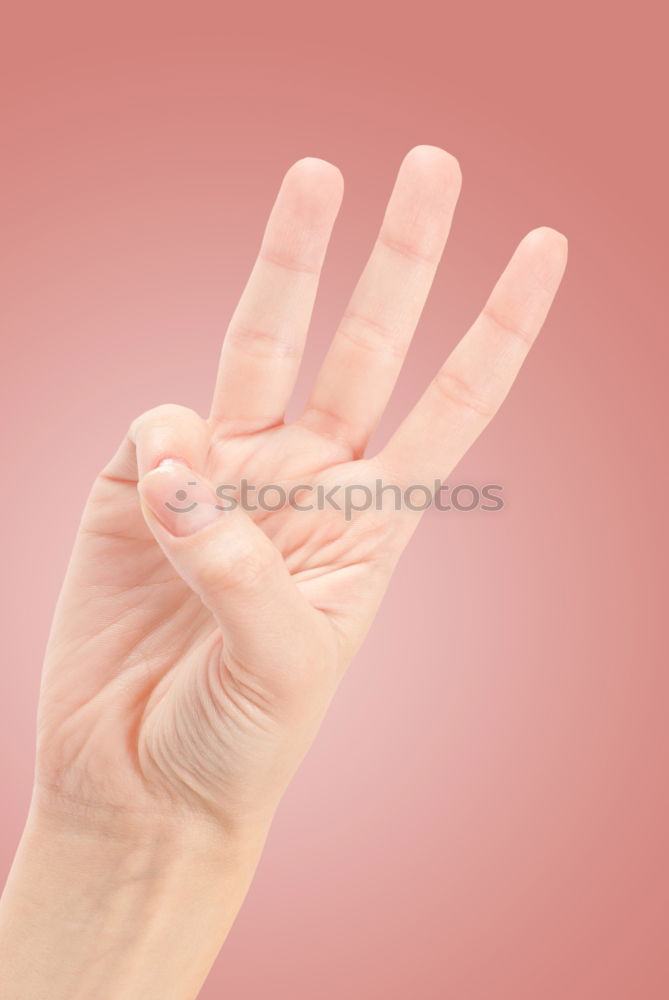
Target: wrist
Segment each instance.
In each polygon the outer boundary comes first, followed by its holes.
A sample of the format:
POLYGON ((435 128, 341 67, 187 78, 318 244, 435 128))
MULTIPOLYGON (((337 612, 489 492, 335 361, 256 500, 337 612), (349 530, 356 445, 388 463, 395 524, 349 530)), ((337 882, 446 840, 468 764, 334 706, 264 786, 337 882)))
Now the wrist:
POLYGON ((0 993, 9 1000, 47 997, 51 1000, 133 999, 188 1000, 196 995, 240 907, 257 865, 267 831, 260 826, 243 837, 227 834, 210 821, 148 823, 94 816, 71 815, 61 804, 42 798, 32 807, 0 907, 0 993))

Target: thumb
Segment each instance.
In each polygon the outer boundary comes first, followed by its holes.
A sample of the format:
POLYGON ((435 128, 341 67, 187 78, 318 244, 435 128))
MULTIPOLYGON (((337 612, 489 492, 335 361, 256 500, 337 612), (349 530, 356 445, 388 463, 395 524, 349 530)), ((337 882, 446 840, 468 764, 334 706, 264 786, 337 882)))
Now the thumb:
POLYGON ((325 632, 321 614, 309 604, 292 579, 281 554, 268 537, 239 506, 224 508, 210 482, 181 462, 167 460, 144 476, 138 484, 144 517, 153 535, 176 571, 215 616, 224 638, 226 666, 246 683, 261 682, 262 692, 275 696, 289 693, 302 684, 323 659, 323 649, 318 640, 325 632))

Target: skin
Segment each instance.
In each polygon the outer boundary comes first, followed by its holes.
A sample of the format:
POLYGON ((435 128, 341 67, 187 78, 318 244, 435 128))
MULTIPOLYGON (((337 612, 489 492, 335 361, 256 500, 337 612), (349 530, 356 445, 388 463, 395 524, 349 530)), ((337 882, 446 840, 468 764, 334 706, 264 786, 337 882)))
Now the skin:
POLYGON ((377 238, 301 416, 289 425, 283 419, 298 369, 328 241, 341 201, 344 181, 336 167, 319 159, 301 159, 287 171, 270 216, 257 259, 226 333, 209 417, 172 404, 139 416, 91 489, 55 614, 43 671, 34 794, 26 827, 0 908, 0 994, 7 998, 194 998, 245 896, 280 798, 315 736, 330 700, 375 615, 398 558, 420 520, 420 513, 385 506, 346 517, 336 510, 221 510, 215 487, 247 480, 256 484, 428 484, 445 479, 499 408, 545 318, 566 266, 566 239, 551 228, 535 229, 521 242, 480 315, 382 451, 368 456, 365 449, 389 399, 443 251, 460 187, 460 169, 452 156, 435 146, 414 147, 403 160, 377 238))

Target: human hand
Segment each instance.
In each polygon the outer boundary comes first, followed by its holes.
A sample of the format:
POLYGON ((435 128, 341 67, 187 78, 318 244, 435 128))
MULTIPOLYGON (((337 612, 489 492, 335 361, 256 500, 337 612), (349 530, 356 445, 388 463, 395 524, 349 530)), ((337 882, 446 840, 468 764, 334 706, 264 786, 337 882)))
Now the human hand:
POLYGON ((282 484, 285 488, 384 483, 406 485, 445 479, 502 402, 546 314, 564 269, 567 241, 551 229, 536 230, 523 240, 482 313, 385 449, 367 459, 362 455, 392 390, 443 250, 460 186, 459 165, 445 151, 427 146, 412 149, 402 164, 373 252, 354 292, 303 414, 290 425, 282 420, 296 376, 326 247, 342 195, 342 177, 334 166, 316 159, 301 160, 287 172, 267 226, 260 253, 226 335, 209 419, 177 406, 158 407, 135 420, 123 445, 96 481, 86 506, 49 641, 39 715, 37 790, 52 802, 85 807, 89 818, 110 812, 121 823, 127 815, 151 824, 159 817, 193 822, 206 815, 228 830, 269 821, 282 792, 314 736, 332 694, 371 623, 397 559, 420 518, 413 510, 369 509, 348 518, 333 509, 306 511, 287 505, 276 511, 219 510, 218 484, 282 484))
POLYGON ((536 229, 521 242, 480 315, 386 446, 376 456, 363 453, 388 401, 441 257, 460 187, 458 163, 443 150, 423 145, 409 152, 402 164, 376 241, 301 417, 285 425, 284 413, 296 376, 325 251, 343 191, 340 171, 322 160, 302 159, 288 170, 270 217, 257 261, 227 329, 210 417, 170 404, 136 418, 118 451, 93 484, 58 603, 46 654, 39 710, 36 777, 29 829, 5 907, 5 950, 15 963, 5 995, 64 997, 193 997, 243 899, 277 803, 315 735, 338 683, 369 627, 399 556, 420 519, 420 513, 385 499, 348 516, 330 506, 305 511, 317 487, 368 487, 374 494, 377 482, 402 488, 445 479, 500 406, 545 318, 566 264, 566 239, 551 229, 536 229), (294 498, 277 510, 229 509, 215 488, 244 481, 259 486, 276 483, 294 498), (77 933, 58 945, 62 975, 53 979, 53 939, 40 969, 23 941, 53 935, 63 906, 77 933), (199 941, 186 969, 177 945, 190 937, 199 941), (153 973, 160 950, 163 976, 153 973))

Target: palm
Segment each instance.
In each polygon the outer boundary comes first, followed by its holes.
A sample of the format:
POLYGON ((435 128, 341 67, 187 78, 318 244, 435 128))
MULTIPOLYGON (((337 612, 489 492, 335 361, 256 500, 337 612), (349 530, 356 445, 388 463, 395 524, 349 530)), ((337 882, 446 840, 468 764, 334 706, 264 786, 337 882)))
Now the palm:
MULTIPOLYGON (((370 510, 354 512, 348 520, 343 511, 327 505, 311 511, 297 510, 288 503, 278 506, 279 494, 269 492, 267 509, 249 510, 250 515, 272 541, 281 554, 293 579, 307 602, 322 612, 343 641, 348 637, 354 642, 359 628, 355 623, 375 604, 383 574, 381 569, 389 563, 388 537, 398 527, 381 512, 370 510)), ((209 478, 218 482, 280 484, 285 493, 301 485, 330 487, 334 484, 356 483, 362 485, 374 480, 373 464, 363 459, 351 459, 349 449, 342 443, 324 438, 299 423, 271 429, 240 440, 225 438, 213 447, 209 478)), ((342 499, 340 494, 335 500, 341 507, 342 499)))
MULTIPOLYGON (((143 519, 134 484, 102 476, 95 485, 83 521, 64 598, 69 625, 67 647, 54 650, 50 673, 58 681, 68 676, 68 693, 49 700, 48 729, 62 733, 76 720, 78 740, 66 742, 67 752, 80 755, 93 736, 97 760, 91 762, 96 780, 98 767, 108 773, 124 734, 128 740, 155 739, 155 724, 175 731, 174 712, 186 716, 201 710, 201 694, 213 659, 220 659, 217 724, 220 736, 238 725, 240 712, 249 720, 249 691, 237 682, 226 661, 226 648, 215 618, 169 564, 143 519), (102 716, 106 727, 114 723, 114 740, 100 732, 102 716), (90 639, 91 623, 102 620, 106 625, 90 639), (72 663, 80 666, 79 676, 72 677, 72 663), (186 676, 192 682, 185 687, 178 682, 186 676)), ((305 601, 322 613, 313 619, 314 642, 329 653, 334 681, 349 644, 354 644, 379 601, 387 575, 388 553, 383 543, 393 529, 390 518, 379 524, 371 513, 347 521, 332 508, 306 513, 285 505, 274 511, 249 511, 280 552, 305 601)), ((342 462, 347 450, 340 444, 325 440, 304 427, 293 424, 238 438, 220 438, 212 442, 203 472, 212 483, 310 484, 369 480, 371 474, 365 461, 342 462)), ((131 755, 119 776, 118 796, 125 796, 137 777, 137 763, 131 755)), ((225 765, 228 771, 238 766, 229 748, 225 765)))
POLYGON ((228 816, 274 806, 273 788, 282 789, 313 736, 339 678, 369 626, 395 562, 417 519, 406 512, 367 510, 348 519, 331 507, 304 512, 290 505, 247 512, 249 540, 235 571, 221 548, 206 573, 197 561, 181 566, 181 551, 141 508, 136 483, 159 475, 151 471, 165 454, 186 458, 192 467, 188 482, 265 485, 372 484, 377 479, 424 482, 446 475, 500 403, 529 345, 528 326, 537 332, 561 274, 562 247, 535 245, 528 261, 511 262, 485 311, 383 453, 370 461, 361 457, 396 377, 445 240, 457 190, 450 158, 423 150, 407 157, 373 254, 302 418, 287 426, 280 415, 296 373, 299 346, 278 350, 266 333, 269 315, 292 321, 298 343, 311 311, 317 273, 338 203, 331 168, 317 170, 319 184, 305 210, 304 177, 294 193, 286 182, 268 225, 263 250, 226 339, 212 414, 207 422, 174 408, 146 415, 95 484, 87 505, 49 643, 42 704, 39 773, 43 783, 63 794, 113 807, 206 807, 228 816), (279 245, 287 213, 302 213, 321 236, 307 265, 285 264, 289 251, 279 245), (261 532, 283 569, 263 557, 263 574, 243 573, 261 532), (408 328, 388 351, 388 298, 408 328), (244 381, 250 378, 269 387, 261 410, 255 411, 244 381), (428 205, 421 216, 416 171, 428 185, 428 205), (372 385, 355 385, 368 372, 372 385), (403 242, 395 233, 409 226, 403 242))

